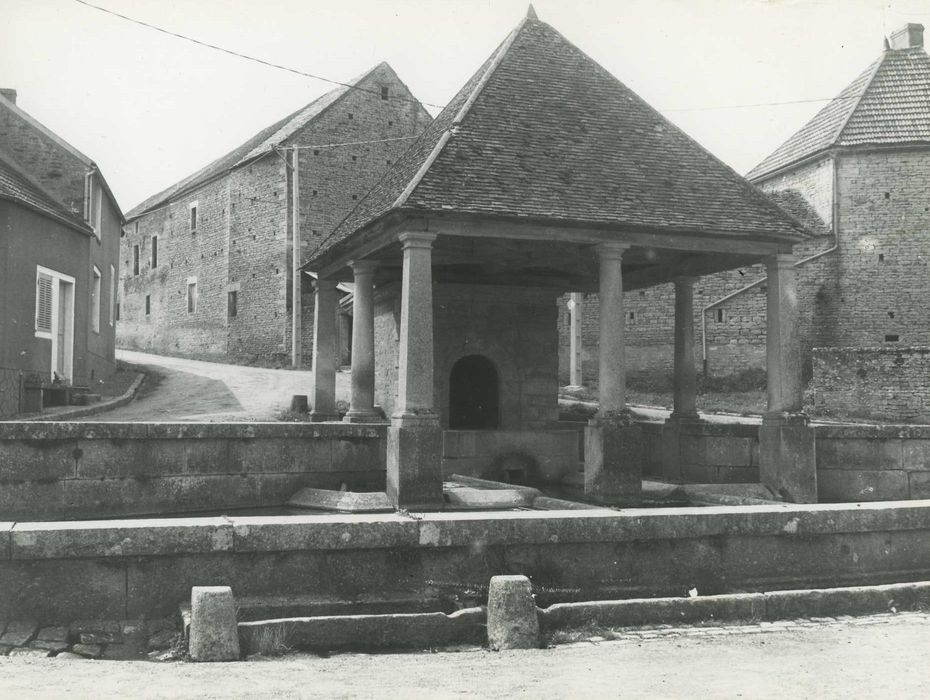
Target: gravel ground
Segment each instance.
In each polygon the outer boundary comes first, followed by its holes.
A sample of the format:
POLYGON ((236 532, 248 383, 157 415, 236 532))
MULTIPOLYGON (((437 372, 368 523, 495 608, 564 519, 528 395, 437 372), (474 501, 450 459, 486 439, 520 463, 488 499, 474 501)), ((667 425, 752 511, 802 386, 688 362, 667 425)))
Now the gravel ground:
POLYGON ((712 628, 681 628, 649 633, 631 633, 613 641, 588 640, 547 649, 493 653, 482 650, 410 654, 339 654, 328 658, 298 654, 266 660, 220 664, 165 663, 17 658, 0 658, 0 698, 39 698, 393 698, 731 698, 925 698, 930 697, 930 618, 924 613, 907 613, 847 620, 712 628))

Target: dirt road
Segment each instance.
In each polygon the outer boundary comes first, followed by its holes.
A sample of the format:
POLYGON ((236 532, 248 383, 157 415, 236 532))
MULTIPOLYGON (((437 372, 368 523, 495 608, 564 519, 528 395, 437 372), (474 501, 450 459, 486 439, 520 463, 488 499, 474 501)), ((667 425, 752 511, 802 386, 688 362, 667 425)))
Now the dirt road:
MULTIPOLYGON (((277 370, 216 363, 162 356, 125 350, 117 350, 117 358, 126 362, 155 368, 163 378, 156 389, 126 406, 82 419, 86 421, 252 421, 273 420, 278 413, 290 405, 291 396, 295 394, 312 395, 312 373, 307 371, 277 370)), ((338 379, 344 393, 348 384, 348 375, 341 373, 338 379)))
POLYGON ((478 650, 454 653, 386 654, 382 655, 346 654, 325 658, 309 655, 293 655, 270 660, 221 664, 167 663, 0 658, 0 698, 132 698, 151 700, 174 698, 555 698, 813 698, 930 698, 930 626, 926 615, 904 614, 863 625, 862 620, 792 628, 733 628, 724 634, 698 628, 655 638, 625 637, 617 641, 563 645, 551 649, 494 653, 478 650))

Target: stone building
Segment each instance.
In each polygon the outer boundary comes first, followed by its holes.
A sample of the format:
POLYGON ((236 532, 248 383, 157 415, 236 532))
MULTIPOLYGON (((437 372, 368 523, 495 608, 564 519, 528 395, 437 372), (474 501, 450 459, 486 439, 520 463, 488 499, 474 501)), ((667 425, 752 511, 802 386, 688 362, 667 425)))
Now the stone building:
MULTIPOLYGON (((882 55, 794 135, 748 173, 747 178, 805 225, 815 236, 796 247, 802 359, 806 377, 811 371, 811 348, 829 346, 930 345, 930 311, 923 300, 930 292, 930 136, 930 60, 924 48, 922 25, 909 24, 891 36, 882 55)), ((697 360, 713 375, 733 374, 748 367, 763 367, 765 359, 765 270, 757 265, 700 279, 695 286, 697 360)), ((641 291, 632 299, 627 314, 631 370, 672 368, 673 289, 667 285, 641 291)), ((581 367, 589 381, 596 373, 596 303, 575 322, 582 327, 581 367)), ((570 383, 570 313, 565 297, 561 313, 562 379, 570 383)))
POLYGON ((0 416, 41 409, 41 395, 50 401, 53 388, 58 401, 67 401, 72 386, 88 387, 109 378, 115 370, 115 308, 119 259, 119 237, 123 215, 97 164, 16 105, 16 90, 0 89, 0 309, 0 416))
POLYGON ((297 277, 299 290, 295 295, 295 238, 297 263, 302 262, 432 120, 387 63, 382 63, 348 84, 330 92, 266 129, 199 171, 141 203, 129 212, 121 247, 123 268, 118 341, 124 347, 245 359, 310 360, 312 310, 302 303, 308 280, 297 277))
POLYGON ((568 289, 599 293, 599 415, 585 428, 584 487, 591 500, 619 503, 638 499, 642 472, 640 427, 633 424, 625 402, 625 294, 673 280, 676 292, 676 406, 670 425, 699 422, 694 406, 695 382, 691 304, 693 277, 764 262, 773 278, 767 297, 770 412, 763 429, 762 478, 775 492, 797 501, 814 499, 812 463, 797 442, 804 434, 796 347, 793 246, 808 237, 804 228, 732 170, 723 165, 552 28, 531 11, 413 145, 314 252, 305 267, 316 273, 313 420, 335 420, 334 290, 339 282, 354 283, 351 421, 377 422, 377 403, 391 416, 387 446, 387 493, 398 506, 413 509, 442 509, 444 475, 456 473, 510 480, 556 482, 578 469, 578 428, 558 421, 558 340, 556 299, 568 289), (794 471, 785 471, 787 451, 793 450, 794 471))

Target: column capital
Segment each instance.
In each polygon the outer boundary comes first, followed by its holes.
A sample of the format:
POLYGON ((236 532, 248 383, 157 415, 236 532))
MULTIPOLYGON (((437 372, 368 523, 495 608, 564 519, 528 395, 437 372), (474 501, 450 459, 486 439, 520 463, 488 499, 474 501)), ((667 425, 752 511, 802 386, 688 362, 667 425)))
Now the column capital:
POLYGON ((600 259, 616 260, 620 260, 624 252, 632 246, 626 242, 609 242, 601 243, 596 246, 597 254, 600 259))
POLYGON ((765 261, 768 268, 773 266, 780 269, 785 269, 793 267, 796 261, 796 256, 792 253, 778 253, 771 256, 765 261))
POLYGON ((369 274, 374 272, 380 263, 375 260, 350 260, 347 264, 353 271, 354 275, 364 274, 368 273, 369 274))
POLYGON ((335 289, 339 281, 332 279, 318 278, 313 281, 313 285, 315 289, 320 290, 327 291, 335 289))
POLYGON ((403 232, 398 235, 398 239, 402 244, 404 249, 411 248, 430 248, 437 235, 433 233, 423 232, 403 232))

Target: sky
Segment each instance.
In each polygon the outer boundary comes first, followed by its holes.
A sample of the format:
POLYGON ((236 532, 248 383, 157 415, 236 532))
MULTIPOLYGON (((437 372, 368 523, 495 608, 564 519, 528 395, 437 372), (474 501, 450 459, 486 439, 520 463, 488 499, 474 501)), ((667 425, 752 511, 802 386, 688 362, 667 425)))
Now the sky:
MULTIPOLYGON (((910 21, 930 26, 930 0, 535 0, 537 14, 726 163, 743 174, 785 140, 881 54, 883 37, 910 21)), ((268 125, 332 89, 334 85, 244 60, 127 22, 72 0, 0 0, 0 87, 17 89, 18 105, 98 163, 124 211, 221 156, 268 125)), ((388 61, 420 101, 442 106, 450 99, 528 11, 524 0, 87 0, 121 14, 242 53, 339 81, 350 80, 381 61, 388 61)))

